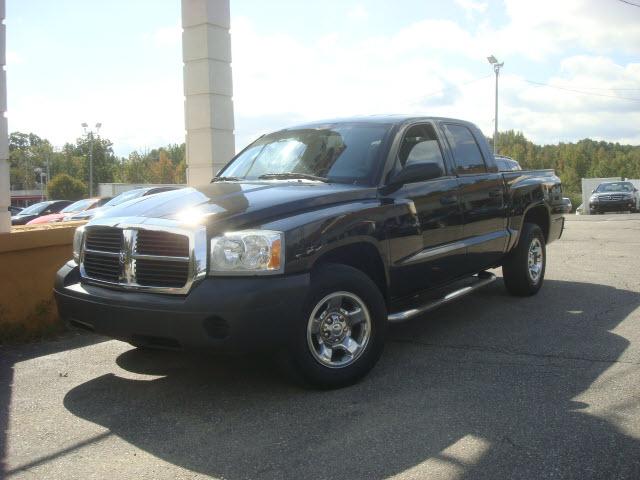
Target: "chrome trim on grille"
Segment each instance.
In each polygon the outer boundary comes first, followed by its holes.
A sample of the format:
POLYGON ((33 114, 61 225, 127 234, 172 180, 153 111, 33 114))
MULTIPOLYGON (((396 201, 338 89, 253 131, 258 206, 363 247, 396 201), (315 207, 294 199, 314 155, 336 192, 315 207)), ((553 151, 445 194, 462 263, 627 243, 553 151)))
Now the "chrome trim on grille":
POLYGON ((207 272, 207 256, 208 252, 206 230, 203 225, 186 225, 170 220, 134 217, 111 219, 96 219, 86 225, 80 256, 80 273, 84 282, 98 285, 102 285, 125 290, 132 290, 146 292, 184 295, 188 293, 194 283, 204 278, 207 272), (137 283, 136 274, 136 260, 143 260, 188 262, 187 282, 181 287, 170 287, 141 285, 137 283), (149 230, 169 233, 186 236, 189 240, 189 257, 139 254, 135 252, 138 232, 142 230, 149 230), (117 283, 90 277, 84 267, 84 257, 86 252, 95 253, 106 256, 119 257, 122 269, 117 283), (86 249, 86 239, 91 230, 97 227, 108 227, 120 229, 123 233, 123 245, 120 252, 111 252, 86 249))

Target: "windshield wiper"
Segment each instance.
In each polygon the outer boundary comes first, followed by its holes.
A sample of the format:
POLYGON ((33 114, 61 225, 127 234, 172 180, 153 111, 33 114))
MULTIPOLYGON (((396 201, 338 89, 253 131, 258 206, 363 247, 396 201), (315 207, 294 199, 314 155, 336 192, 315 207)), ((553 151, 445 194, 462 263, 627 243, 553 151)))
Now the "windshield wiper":
POLYGON ((302 179, 315 181, 328 182, 327 178, 304 173, 286 172, 280 173, 270 173, 264 174, 259 176, 258 179, 302 179))
POLYGON ((241 180, 237 177, 229 176, 216 176, 218 177, 214 177, 211 181, 211 183, 223 181, 237 181, 241 180))

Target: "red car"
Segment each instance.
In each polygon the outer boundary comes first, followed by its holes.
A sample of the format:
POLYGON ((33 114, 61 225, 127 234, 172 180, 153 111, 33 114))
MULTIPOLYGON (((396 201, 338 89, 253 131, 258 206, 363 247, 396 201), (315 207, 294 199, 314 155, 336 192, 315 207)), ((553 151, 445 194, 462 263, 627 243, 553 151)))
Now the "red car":
POLYGON ((101 206, 105 203, 110 200, 111 197, 102 198, 96 197, 77 201, 69 205, 57 213, 42 216, 28 222, 27 225, 41 224, 61 221, 66 217, 72 214, 92 209, 101 206))

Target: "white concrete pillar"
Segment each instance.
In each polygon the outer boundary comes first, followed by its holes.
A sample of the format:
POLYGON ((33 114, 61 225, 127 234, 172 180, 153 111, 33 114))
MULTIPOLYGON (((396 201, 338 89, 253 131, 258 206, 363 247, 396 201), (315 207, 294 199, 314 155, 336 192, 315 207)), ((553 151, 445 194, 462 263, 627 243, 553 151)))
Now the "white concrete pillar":
POLYGON ((8 139, 8 130, 7 119, 5 115, 7 108, 7 91, 6 72, 5 68, 6 62, 6 28, 4 23, 5 15, 5 0, 0 0, 0 233, 9 232, 11 227, 10 214, 7 207, 10 205, 10 177, 8 139))
POLYGON ((187 167, 187 184, 192 185, 205 184, 231 159, 235 151, 231 61, 230 14, 229 0, 181 0, 182 6, 183 47, 186 143, 187 167))

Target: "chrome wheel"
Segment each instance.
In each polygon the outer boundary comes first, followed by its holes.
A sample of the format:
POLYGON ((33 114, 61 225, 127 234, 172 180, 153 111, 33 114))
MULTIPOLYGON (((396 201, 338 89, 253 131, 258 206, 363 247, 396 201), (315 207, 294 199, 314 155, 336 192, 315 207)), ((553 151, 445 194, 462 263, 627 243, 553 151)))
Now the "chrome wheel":
POLYGON ((369 341, 371 332, 371 319, 370 314, 364 302, 357 296, 348 292, 340 291, 329 294, 318 302, 310 314, 307 329, 307 340, 310 351, 317 362, 329 368, 342 368, 350 365, 358 359, 365 350, 369 341))
POLYGON ((542 244, 538 238, 534 238, 531 242, 528 252, 528 271, 531 281, 536 285, 540 279, 542 273, 544 261, 544 254, 542 244))

